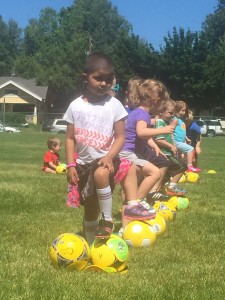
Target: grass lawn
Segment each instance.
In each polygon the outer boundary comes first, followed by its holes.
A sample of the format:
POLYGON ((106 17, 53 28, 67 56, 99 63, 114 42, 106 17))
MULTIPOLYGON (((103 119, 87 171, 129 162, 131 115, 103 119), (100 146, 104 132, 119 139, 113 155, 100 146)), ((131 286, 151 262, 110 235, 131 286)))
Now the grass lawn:
MULTIPOLYGON (((1 159, 0 176, 1 180, 0 189, 0 225, 2 238, 0 244, 0 299, 18 300, 23 299, 94 299, 98 300, 133 299, 143 300, 150 299, 225 299, 225 190, 225 157, 224 153, 225 137, 203 138, 202 146, 203 150, 199 160, 199 165, 202 169, 199 183, 184 183, 183 186, 187 189, 190 202, 189 210, 178 212, 176 220, 171 223, 167 223, 167 232, 162 236, 157 238, 156 244, 152 248, 130 249, 129 270, 126 275, 56 270, 50 265, 49 250, 52 241, 60 234, 66 232, 79 232, 82 228, 82 208, 78 209, 67 208, 65 204, 66 190, 66 175, 49 175, 42 173, 41 168, 43 155, 46 149, 47 133, 26 131, 21 134, 0 134, 0 149, 1 159), (213 175, 206 174, 209 169, 217 170, 217 174, 213 175)), ((115 221, 119 223, 118 211, 120 204, 118 188, 114 195, 114 211, 115 221)), ((61 151, 61 161, 65 162, 64 146, 61 151)), ((60 134, 60 138, 64 141, 65 136, 60 134)))

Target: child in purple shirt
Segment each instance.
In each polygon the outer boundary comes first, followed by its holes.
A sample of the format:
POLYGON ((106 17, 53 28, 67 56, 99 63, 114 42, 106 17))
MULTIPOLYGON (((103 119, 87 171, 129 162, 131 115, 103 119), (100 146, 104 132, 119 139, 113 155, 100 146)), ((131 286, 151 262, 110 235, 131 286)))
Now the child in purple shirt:
POLYGON ((135 85, 132 80, 132 88, 128 89, 129 106, 133 110, 128 116, 125 127, 125 143, 121 152, 120 151, 120 156, 125 158, 136 164, 138 173, 142 176, 142 180, 140 183, 138 191, 138 198, 147 200, 150 204, 155 200, 168 200, 169 196, 160 193, 161 184, 170 163, 153 140, 152 137, 164 133, 173 133, 175 125, 171 124, 160 129, 150 128, 151 123, 150 114, 150 110, 154 110, 159 104, 161 100, 169 98, 169 97, 166 87, 159 81, 151 79, 143 80, 145 79, 135 79, 135 85))

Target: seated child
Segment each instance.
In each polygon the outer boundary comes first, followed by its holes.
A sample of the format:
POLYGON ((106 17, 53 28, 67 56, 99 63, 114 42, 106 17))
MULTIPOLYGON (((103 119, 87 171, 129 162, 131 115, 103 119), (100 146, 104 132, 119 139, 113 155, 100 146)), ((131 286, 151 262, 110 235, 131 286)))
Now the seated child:
POLYGON ((60 157, 58 152, 59 152, 61 147, 61 143, 60 139, 53 137, 49 137, 47 143, 48 149, 49 149, 45 154, 43 159, 44 163, 42 169, 45 173, 56 173, 56 168, 59 164, 60 166, 60 157))
MULTIPOLYGON (((64 119, 68 122, 66 138, 67 178, 69 184, 75 185, 77 179, 81 202, 84 207, 83 225, 86 238, 90 245, 95 238, 108 238, 112 233, 114 228, 112 212, 112 194, 115 182, 114 177, 120 164, 120 160, 118 155, 124 143, 125 138, 125 134, 124 130, 127 113, 120 101, 109 94, 115 74, 113 62, 110 57, 100 53, 93 53, 87 57, 82 77, 85 89, 81 96, 71 102, 65 114, 64 119), (74 160, 74 152, 77 151, 78 157, 75 165, 74 160), (99 213, 103 216, 99 220, 99 213)), ((124 214, 127 219, 147 220, 151 215, 147 209, 137 200, 137 185, 136 166, 131 166, 123 182, 127 203, 124 214)))
POLYGON ((186 127, 187 141, 193 148, 194 146, 193 162, 193 166, 197 168, 198 156, 202 151, 201 148, 201 130, 199 126, 193 121, 193 113, 190 109, 188 112, 188 116, 186 122, 186 127))
MULTIPOLYGON (((176 146, 173 139, 173 134, 161 134, 156 136, 155 139, 156 142, 168 159, 169 161, 169 166, 168 170, 167 175, 169 182, 167 190, 167 194, 173 196, 181 196, 185 195, 186 191, 179 187, 177 183, 187 169, 186 163, 182 160, 176 157, 177 153, 176 146)), ((163 128, 171 123, 172 121, 175 110, 175 101, 168 99, 162 103, 161 113, 160 111, 159 117, 156 121, 155 128, 163 128)))
POLYGON ((140 78, 141 79, 132 80, 132 86, 128 81, 128 90, 129 105, 132 110, 128 116, 126 123, 125 130, 126 136, 125 143, 120 153, 120 157, 123 157, 129 160, 137 166, 137 172, 141 175, 143 179, 140 183, 138 191, 138 199, 147 199, 148 203, 150 204, 157 200, 168 200, 168 195, 164 195, 160 191, 162 181, 166 173, 169 163, 166 157, 157 151, 155 151, 157 146, 151 138, 156 135, 163 133, 173 133, 175 125, 171 124, 163 128, 158 129, 154 128, 150 128, 151 123, 150 114, 150 110, 156 106, 159 101, 168 98, 168 93, 166 88, 160 81, 149 79, 145 80, 140 78))
POLYGON ((175 129, 174 134, 174 141, 176 145, 179 154, 185 154, 187 157, 187 167, 188 167, 187 171, 192 172, 199 172, 202 170, 198 168, 197 168, 192 165, 193 159, 194 150, 193 146, 190 145, 186 143, 186 126, 183 120, 185 120, 188 111, 188 107, 186 103, 185 102, 180 100, 181 101, 176 101, 175 114, 175 119, 176 119, 178 123, 175 129))

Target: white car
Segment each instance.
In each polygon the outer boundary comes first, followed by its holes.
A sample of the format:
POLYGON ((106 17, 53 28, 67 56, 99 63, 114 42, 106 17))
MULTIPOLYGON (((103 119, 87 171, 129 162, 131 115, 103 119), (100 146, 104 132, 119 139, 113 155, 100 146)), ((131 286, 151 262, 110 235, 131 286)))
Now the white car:
POLYGON ((205 120, 201 119, 196 121, 197 125, 199 125, 201 127, 201 131, 202 135, 211 136, 209 137, 214 137, 218 135, 222 135, 224 134, 221 123, 220 124, 220 119, 212 120, 205 120))
POLYGON ((50 128, 50 132, 52 133, 65 134, 67 129, 67 121, 66 121, 63 119, 56 119, 54 120, 53 120, 51 125, 50 128))
POLYGON ((15 133, 21 133, 22 131, 23 130, 13 127, 7 126, 3 126, 3 125, 0 121, 0 132, 15 133))

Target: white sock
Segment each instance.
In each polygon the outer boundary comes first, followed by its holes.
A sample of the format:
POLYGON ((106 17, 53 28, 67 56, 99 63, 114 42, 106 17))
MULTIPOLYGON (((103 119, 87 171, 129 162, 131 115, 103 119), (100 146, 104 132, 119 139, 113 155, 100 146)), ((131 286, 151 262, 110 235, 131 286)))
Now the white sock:
POLYGON ((139 201, 135 200, 129 200, 127 203, 128 207, 129 206, 137 205, 139 201))
POLYGON ((105 219, 109 221, 112 221, 112 194, 110 186, 107 187, 102 189, 96 189, 97 194, 98 198, 98 200, 100 208, 100 212, 103 212, 105 219))
POLYGON ((170 188, 172 188, 176 186, 178 184, 176 183, 172 183, 170 182, 168 186, 170 188))
POLYGON ((91 245, 95 239, 95 235, 98 223, 98 220, 90 221, 88 221, 84 220, 83 223, 84 230, 86 238, 87 241, 89 245, 91 245))

